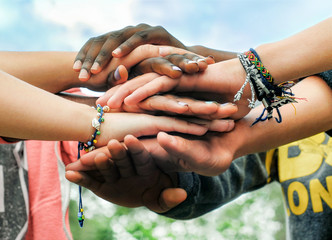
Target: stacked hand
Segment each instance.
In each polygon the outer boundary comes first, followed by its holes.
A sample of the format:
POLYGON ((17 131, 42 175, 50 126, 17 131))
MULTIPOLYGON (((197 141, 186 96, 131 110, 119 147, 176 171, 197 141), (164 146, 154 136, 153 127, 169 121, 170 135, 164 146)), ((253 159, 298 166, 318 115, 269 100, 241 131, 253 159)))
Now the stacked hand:
POLYGON ((163 172, 158 168, 148 152, 145 150, 143 145, 133 136, 127 136, 124 140, 128 150, 117 140, 111 140, 106 147, 97 150, 99 152, 92 152, 84 156, 78 161, 67 166, 66 178, 73 182, 89 189, 97 195, 111 202, 127 207, 134 207, 145 206, 151 210, 157 212, 164 212, 176 206, 186 198, 186 192, 182 189, 176 188, 177 182, 176 174, 167 174, 163 172), (135 156, 131 160, 131 156, 135 156))

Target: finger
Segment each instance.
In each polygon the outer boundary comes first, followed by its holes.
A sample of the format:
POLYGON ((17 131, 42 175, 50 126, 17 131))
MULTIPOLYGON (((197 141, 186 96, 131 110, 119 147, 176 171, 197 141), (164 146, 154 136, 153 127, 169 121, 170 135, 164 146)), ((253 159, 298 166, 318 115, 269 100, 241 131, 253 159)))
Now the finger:
MULTIPOLYGON (((119 58, 124 56, 126 55, 133 50, 138 46, 141 45, 139 42, 135 44, 135 42, 132 37, 136 32, 139 32, 149 28, 151 27, 147 24, 142 23, 135 26, 133 27, 129 26, 119 32, 121 32, 122 40, 120 45, 119 43, 117 47, 112 53, 113 57, 119 58)), ((137 40, 140 41, 139 37, 137 40)))
POLYGON ((199 124, 204 126, 207 127, 209 131, 222 132, 227 132, 232 131, 235 125, 234 120, 229 119, 229 120, 218 119, 212 120, 194 119, 188 119, 188 121, 190 121, 193 123, 199 124))
POLYGON ((128 105, 132 105, 136 104, 146 98, 150 96, 154 95, 158 93, 166 92, 174 88, 178 85, 179 81, 179 79, 172 79, 166 76, 160 76, 150 81, 146 81, 145 85, 137 86, 136 85, 136 89, 131 89, 131 90, 127 92, 127 96, 124 99, 124 103, 128 105))
POLYGON ((210 55, 211 56, 206 57, 205 60, 208 65, 216 63, 215 62, 214 57, 210 55))
POLYGON ((171 62, 177 66, 178 66, 185 72, 191 74, 195 73, 199 71, 199 67, 197 61, 194 60, 196 56, 198 60, 198 56, 193 54, 185 54, 181 55, 177 54, 172 54, 167 56, 164 58, 171 62))
POLYGON ((73 68, 74 71, 79 72, 81 69, 83 63, 85 59, 86 54, 92 43, 93 39, 91 37, 82 47, 79 51, 77 55, 76 56, 74 63, 73 68))
MULTIPOLYGON (((83 63, 81 69, 80 73, 78 78, 82 81, 86 81, 90 78, 91 72, 90 70, 94 62, 96 57, 100 51, 104 41, 103 39, 95 38, 87 52, 83 63)), ((94 67, 97 68, 99 67, 95 65, 94 67)))
POLYGON ((82 156, 81 157, 79 161, 80 161, 82 165, 87 166, 85 167, 95 166, 95 160, 96 156, 101 154, 105 155, 105 158, 109 159, 111 156, 109 150, 108 151, 107 147, 102 147, 92 151, 91 151, 87 153, 82 156))
POLYGON ((149 32, 142 30, 144 31, 139 31, 137 32, 119 46, 112 52, 113 56, 118 58, 122 57, 126 55, 132 51, 139 46, 142 45, 150 43, 150 39, 148 37, 149 32))
POLYGON ((97 74, 98 73, 109 63, 112 58, 112 52, 116 47, 119 43, 118 41, 110 36, 102 46, 98 54, 95 58, 95 60, 91 69, 91 71, 93 74, 97 74))
POLYGON ((99 191, 97 190, 101 188, 102 182, 100 182, 93 178, 83 172, 70 171, 66 171, 65 175, 66 179, 85 188, 86 188, 94 192, 99 191))
POLYGON ((231 103, 221 104, 218 103, 213 101, 201 101, 193 99, 187 98, 178 98, 177 100, 188 104, 188 108, 186 112, 182 113, 185 115, 190 115, 198 117, 204 119, 209 119, 211 120, 216 119, 227 118, 231 116, 236 113, 238 109, 236 105, 231 103))
POLYGON ((134 34, 124 42, 113 52, 113 57, 122 57, 126 55, 134 49, 140 45, 151 43, 157 45, 166 45, 173 46, 179 48, 185 48, 185 46, 175 38, 162 27, 160 26, 152 27, 145 24, 141 24, 136 27, 142 29, 134 34))
POLYGON ((83 155, 79 160, 69 164, 66 166, 66 170, 81 171, 82 171, 96 170, 96 168, 94 160, 96 156, 96 155, 101 153, 106 155, 109 159, 110 155, 110 154, 107 148, 108 147, 102 147, 90 152, 83 155))
MULTIPOLYGON (((205 176, 214 176, 218 175, 226 170, 229 166, 233 157, 231 152, 227 151, 222 151, 222 157, 215 159, 216 152, 221 154, 219 149, 211 148, 212 142, 204 140, 193 140, 187 139, 177 136, 172 136, 164 132, 160 132, 157 136, 158 142, 163 149, 171 156, 170 160, 179 168, 174 170, 178 171, 192 171, 205 176)), ((211 140, 216 142, 218 138, 211 140)))
POLYGON ((176 98, 175 96, 171 95, 154 95, 138 103, 137 105, 141 108, 147 111, 161 111, 169 113, 173 113, 182 114, 188 111, 188 103, 187 103, 180 98, 176 98))
POLYGON ((160 132, 157 136, 157 140, 160 145, 166 152, 172 156, 171 160, 176 162, 175 163, 178 167, 177 171, 195 171, 197 165, 204 168, 204 164, 200 165, 200 164, 208 161, 210 154, 206 146, 205 142, 192 140, 188 140, 178 136, 173 136, 168 134, 164 132, 160 132))
MULTIPOLYGON (((169 94, 163 95, 155 95, 147 98, 136 105, 143 110, 151 112, 161 111, 167 113, 168 115, 173 114, 178 114, 198 117, 199 118, 213 120, 211 119, 216 119, 227 118, 236 113, 238 109, 236 105, 232 103, 220 104, 216 102, 210 101, 202 101, 190 98, 183 97, 179 97, 169 94)), ((124 105, 125 109, 131 110, 127 108, 127 105, 124 105)), ((135 112, 139 110, 134 108, 135 112)), ((135 104, 131 106, 136 106, 135 104)))
POLYGON ((165 189, 161 194, 159 199, 159 203, 161 207, 162 210, 158 212, 160 213, 168 211, 183 202, 187 198, 187 194, 185 190, 180 188, 167 188, 169 189, 165 189))
POLYGON ((107 146, 110 152, 112 157, 111 158, 118 169, 120 176, 124 178, 130 177, 135 175, 136 173, 129 155, 128 155, 126 150, 122 144, 119 141, 115 140, 111 140, 108 144, 107 146))
POLYGON ((177 78, 181 76, 182 72, 181 68, 179 68, 177 64, 174 64, 168 60, 164 58, 158 57, 154 57, 156 58, 149 58, 144 60, 133 68, 130 70, 137 72, 138 75, 145 74, 143 73, 155 72, 161 75, 165 75, 170 77, 173 78, 177 78))
POLYGON ((198 112, 197 115, 200 116, 205 116, 201 118, 210 119, 216 119, 229 118, 234 114, 238 112, 238 108, 235 104, 231 103, 220 104, 215 102, 209 102, 209 101, 204 103, 211 105, 215 105, 217 106, 217 110, 214 112, 212 112, 212 108, 210 112, 206 112, 208 111, 208 107, 207 109, 203 108, 198 108, 198 106, 192 107, 191 106, 193 105, 190 105, 190 111, 198 112), (201 109, 201 111, 200 111, 197 109, 201 109))
POLYGON ((107 103, 107 105, 111 108, 119 108, 122 104, 124 101, 124 99, 138 88, 145 85, 154 79, 159 77, 159 75, 155 73, 148 73, 150 74, 145 74, 122 84, 117 90, 110 98, 107 103))
POLYGON ((115 86, 111 88, 104 93, 105 94, 101 96, 97 99, 96 104, 101 104, 99 105, 103 106, 107 105, 107 102, 114 93, 118 90, 121 85, 116 85, 118 86, 115 86))
POLYGON ((114 183, 120 177, 116 167, 113 161, 110 161, 108 157, 104 154, 102 153, 98 153, 100 154, 97 154, 94 160, 97 169, 103 178, 105 182, 112 183, 114 183))
POLYGON ((155 124, 151 124, 151 126, 155 126, 147 130, 152 132, 149 133, 151 134, 145 134, 143 135, 148 135, 155 134, 161 131, 170 132, 178 132, 187 134, 196 135, 200 136, 205 134, 207 132, 208 128, 206 125, 193 123, 189 121, 183 120, 177 119, 179 118, 174 118, 158 116, 150 116, 150 117, 154 123, 155 124))
POLYGON ((135 137, 131 135, 127 135, 124 139, 124 142, 127 148, 135 167, 136 173, 141 176, 147 176, 152 174, 157 170, 158 170, 153 159, 152 158, 150 154, 145 148, 143 144, 135 137))
MULTIPOLYGON (((191 60, 191 62, 195 62, 197 64, 198 70, 194 69, 197 71, 193 72, 193 73, 201 71, 199 72, 201 72, 205 70, 208 66, 209 63, 207 62, 210 62, 209 59, 205 58, 195 54, 190 53, 186 53, 185 55, 184 53, 184 57, 191 60)), ((191 73, 189 71, 189 70, 185 72, 191 73)), ((188 67, 190 67, 189 65, 188 67)))
POLYGON ((108 86, 113 86, 121 84, 128 80, 128 72, 125 66, 121 65, 119 65, 116 69, 116 70, 109 73, 107 80, 108 86))

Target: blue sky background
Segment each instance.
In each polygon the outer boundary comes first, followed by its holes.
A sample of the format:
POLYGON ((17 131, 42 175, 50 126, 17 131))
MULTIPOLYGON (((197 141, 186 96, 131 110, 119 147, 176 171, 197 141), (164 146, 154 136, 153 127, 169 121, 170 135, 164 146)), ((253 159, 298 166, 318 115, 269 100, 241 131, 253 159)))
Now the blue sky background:
POLYGON ((187 45, 199 44, 219 49, 234 51, 243 51, 263 43, 276 41, 291 35, 331 16, 332 4, 331 0, 201 0, 89 0, 0 0, 0 50, 29 51, 50 50, 77 51, 90 37, 99 35, 109 31, 120 29, 129 25, 136 25, 140 23, 147 23, 151 25, 160 25, 164 27, 173 35, 187 45))

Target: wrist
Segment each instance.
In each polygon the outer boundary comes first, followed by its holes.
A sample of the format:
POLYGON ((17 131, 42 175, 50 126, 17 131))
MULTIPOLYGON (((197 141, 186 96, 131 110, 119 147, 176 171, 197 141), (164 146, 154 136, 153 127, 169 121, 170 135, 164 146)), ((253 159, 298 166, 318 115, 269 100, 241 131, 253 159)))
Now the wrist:
POLYGON ((301 69, 303 68, 301 65, 300 61, 298 61, 294 55, 293 51, 282 51, 283 47, 284 48, 282 40, 281 42, 264 44, 259 46, 255 49, 265 67, 268 69, 272 76, 276 85, 286 81, 293 80, 306 76, 301 69))
POLYGON ((109 107, 108 106, 102 107, 98 104, 96 109, 92 108, 90 109, 94 110, 94 112, 92 116, 91 114, 91 110, 89 111, 87 115, 89 115, 90 119, 90 128, 85 135, 85 141, 80 141, 81 149, 83 149, 87 152, 91 151, 95 149, 95 146, 99 146, 107 144, 106 143, 102 141, 98 144, 100 137, 102 130, 101 126, 103 125, 105 117, 105 113, 109 111, 109 107))
MULTIPOLYGON (((209 76, 215 85, 211 88, 217 90, 219 94, 224 95, 222 96, 227 96, 227 101, 233 101, 234 96, 244 83, 246 77, 246 73, 239 60, 237 58, 214 64, 208 67, 207 72, 211 73, 209 76)), ((249 87, 244 88, 244 93, 245 99, 249 97, 251 93, 249 87)))
POLYGON ((96 110, 89 106, 81 104, 78 104, 81 106, 74 113, 70 118, 71 119, 82 119, 76 122, 75 123, 76 127, 78 130, 78 136, 75 140, 79 141, 80 142, 88 142, 91 138, 92 134, 94 133, 94 129, 92 126, 92 119, 96 117, 96 110))

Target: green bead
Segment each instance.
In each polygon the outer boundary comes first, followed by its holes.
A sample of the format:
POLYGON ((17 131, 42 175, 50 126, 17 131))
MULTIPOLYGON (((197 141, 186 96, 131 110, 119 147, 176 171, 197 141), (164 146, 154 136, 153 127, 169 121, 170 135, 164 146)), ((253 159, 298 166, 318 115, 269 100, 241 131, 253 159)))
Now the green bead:
POLYGON ((99 131, 97 131, 96 134, 99 135, 102 133, 99 131))
POLYGON ((104 122, 104 118, 99 119, 102 121, 100 122, 104 122))

